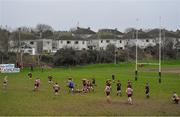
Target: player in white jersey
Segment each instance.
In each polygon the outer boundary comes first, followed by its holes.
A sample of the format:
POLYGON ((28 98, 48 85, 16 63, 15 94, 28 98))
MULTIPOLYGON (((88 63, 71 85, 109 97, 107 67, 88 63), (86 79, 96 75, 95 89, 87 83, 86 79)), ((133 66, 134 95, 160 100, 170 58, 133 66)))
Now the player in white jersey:
POLYGON ((132 98, 131 98, 133 93, 133 89, 131 87, 127 87, 126 92, 126 93, 128 97, 128 103, 132 104, 132 98))
POLYGON ((60 85, 59 87, 58 83, 55 83, 53 86, 53 88, 56 96, 57 94, 58 96, 59 89, 60 91, 60 85))

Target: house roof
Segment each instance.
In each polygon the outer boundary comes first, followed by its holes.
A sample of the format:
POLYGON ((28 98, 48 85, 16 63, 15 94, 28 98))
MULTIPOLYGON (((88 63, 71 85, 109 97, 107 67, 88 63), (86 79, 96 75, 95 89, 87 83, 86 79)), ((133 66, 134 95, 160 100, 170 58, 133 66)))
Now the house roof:
MULTIPOLYGON (((176 32, 170 31, 164 29, 162 30, 161 31, 163 36, 165 33, 165 37, 169 37, 176 38, 178 37, 178 34, 174 33, 176 32)), ((147 33, 148 36, 151 37, 159 37, 159 31, 160 33, 159 29, 156 28, 156 29, 151 30, 148 32, 147 33)))
POLYGON ((62 35, 57 39, 55 40, 87 40, 79 36, 66 35, 62 35))
POLYGON ((104 34, 95 34, 97 35, 93 35, 87 38, 88 39, 113 39, 115 40, 122 39, 120 40, 124 39, 119 37, 115 35, 110 34, 112 35, 106 34, 108 35, 104 34))
POLYGON ((97 32, 100 33, 104 33, 102 32, 109 33, 117 35, 123 35, 123 33, 117 30, 117 28, 113 29, 101 29, 97 32))
MULTIPOLYGON (((123 38, 131 39, 131 38, 135 39, 136 37, 136 30, 132 30, 128 32, 123 35, 123 38)), ((151 38, 147 33, 141 30, 138 30, 138 39, 151 38)))
POLYGON ((97 34, 89 28, 85 28, 77 27, 75 30, 71 31, 72 33, 77 34, 97 34))

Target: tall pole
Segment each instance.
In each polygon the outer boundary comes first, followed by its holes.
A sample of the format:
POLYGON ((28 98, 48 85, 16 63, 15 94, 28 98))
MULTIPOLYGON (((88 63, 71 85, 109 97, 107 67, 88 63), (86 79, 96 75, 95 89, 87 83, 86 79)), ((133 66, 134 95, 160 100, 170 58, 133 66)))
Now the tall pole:
MULTIPOLYGON (((138 71, 138 65, 137 67, 138 63, 138 29, 136 29, 136 60, 135 73, 135 81, 137 81, 138 71)), ((138 22, 138 19, 135 20, 138 22)), ((138 24, 138 23, 137 22, 137 24, 138 24)))
POLYGON ((137 48, 138 50, 138 30, 136 30, 136 72, 137 70, 137 64, 138 54, 137 50, 138 52, 137 48))
POLYGON ((161 83, 161 16, 160 18, 160 23, 159 36, 159 83, 161 83))
POLYGON ((2 65, 3 63, 3 54, 2 56, 2 65))
POLYGON ((100 48, 100 44, 101 42, 99 34, 100 34, 100 32, 99 30, 97 34, 98 38, 98 42, 97 49, 98 50, 97 55, 97 63, 100 62, 101 64, 101 53, 99 52, 101 52, 100 48), (98 53, 99 53, 99 54, 98 55, 98 53))
MULTIPOLYGON (((21 46, 21 41, 20 43, 21 39, 21 33, 20 35, 21 31, 20 33, 21 29, 22 28, 18 28, 19 32, 19 35, 18 44, 19 42, 18 46, 18 50, 20 57, 17 58, 20 58, 20 65, 23 65, 22 64, 22 53, 20 48, 21 46)), ((23 66, 21 66, 21 67, 22 67, 23 66)))
POLYGON ((116 46, 114 46, 114 64, 116 64, 116 46))
MULTIPOLYGON (((114 45, 114 64, 116 64, 116 42, 114 45)), ((114 37, 116 40, 115 34, 114 37)))
POLYGON ((20 37, 21 39, 20 34, 20 30, 22 29, 18 28, 18 53, 20 53, 20 37))

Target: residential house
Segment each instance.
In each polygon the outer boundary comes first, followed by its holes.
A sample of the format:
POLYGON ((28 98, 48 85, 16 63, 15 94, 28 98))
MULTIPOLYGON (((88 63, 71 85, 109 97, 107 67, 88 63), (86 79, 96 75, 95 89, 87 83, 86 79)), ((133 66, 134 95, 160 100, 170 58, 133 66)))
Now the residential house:
POLYGON ((62 36, 55 40, 54 43, 56 43, 55 49, 56 48, 58 50, 64 48, 72 48, 76 50, 84 50, 88 49, 87 46, 87 39, 85 39, 79 36, 69 36, 65 35, 67 36, 62 36))
POLYGON ((46 53, 51 53, 53 49, 52 44, 53 46, 53 40, 51 39, 38 39, 37 41, 36 39, 37 45, 37 54, 46 53))
POLYGON ((152 46, 150 47, 156 46, 157 42, 158 44, 157 39, 149 38, 145 38, 143 39, 136 39, 138 40, 134 39, 126 39, 127 41, 127 46, 129 47, 136 46, 136 42, 137 42, 137 46, 142 49, 146 48, 147 47, 152 46))
POLYGON ((82 38, 84 38, 84 39, 96 34, 97 33, 93 31, 89 28, 91 27, 85 28, 77 27, 73 29, 71 29, 72 36, 78 36, 82 38))

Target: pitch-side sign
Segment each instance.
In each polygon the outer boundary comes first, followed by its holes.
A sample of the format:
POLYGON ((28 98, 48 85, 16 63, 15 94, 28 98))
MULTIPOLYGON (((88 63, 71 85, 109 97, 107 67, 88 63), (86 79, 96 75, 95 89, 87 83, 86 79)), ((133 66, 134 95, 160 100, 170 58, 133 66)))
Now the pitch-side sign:
POLYGON ((0 72, 3 73, 16 73, 20 72, 20 68, 15 68, 15 65, 13 64, 0 64, 0 72))

